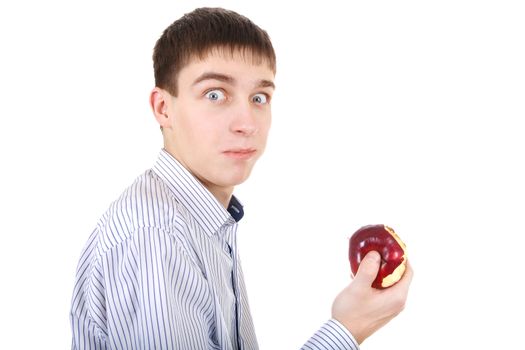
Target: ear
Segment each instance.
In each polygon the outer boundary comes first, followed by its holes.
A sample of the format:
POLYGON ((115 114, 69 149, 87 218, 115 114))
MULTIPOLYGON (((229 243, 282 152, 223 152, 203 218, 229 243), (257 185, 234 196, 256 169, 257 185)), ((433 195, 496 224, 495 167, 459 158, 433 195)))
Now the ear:
POLYGON ((154 114, 155 118, 159 124, 161 128, 165 128, 170 127, 169 108, 171 101, 171 95, 166 91, 160 88, 156 87, 151 91, 150 97, 150 105, 154 114))

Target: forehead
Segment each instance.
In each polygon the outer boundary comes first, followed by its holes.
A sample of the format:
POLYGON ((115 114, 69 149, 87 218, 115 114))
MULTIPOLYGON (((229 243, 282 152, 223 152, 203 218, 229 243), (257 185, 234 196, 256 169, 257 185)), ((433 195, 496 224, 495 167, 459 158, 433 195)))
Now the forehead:
POLYGON ((205 73, 211 72, 230 75, 240 80, 274 80, 275 73, 271 67, 269 61, 263 57, 254 54, 249 49, 245 50, 222 48, 215 48, 200 56, 191 57, 185 67, 180 70, 179 77, 179 83, 188 83, 192 79, 205 73))

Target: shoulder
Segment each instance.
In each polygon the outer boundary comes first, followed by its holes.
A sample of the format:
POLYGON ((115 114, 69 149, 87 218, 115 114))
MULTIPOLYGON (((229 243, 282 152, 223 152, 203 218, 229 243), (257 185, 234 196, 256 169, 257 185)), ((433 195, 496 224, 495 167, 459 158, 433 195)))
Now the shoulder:
POLYGON ((98 222, 97 227, 100 249, 104 252, 142 232, 152 230, 168 233, 182 229, 185 225, 187 213, 170 191, 165 184, 152 170, 148 170, 135 179, 111 205, 98 222))

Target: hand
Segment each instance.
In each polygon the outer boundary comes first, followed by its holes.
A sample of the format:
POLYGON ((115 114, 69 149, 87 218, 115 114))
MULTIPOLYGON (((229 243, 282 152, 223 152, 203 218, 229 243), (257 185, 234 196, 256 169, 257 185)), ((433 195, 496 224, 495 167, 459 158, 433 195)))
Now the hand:
POLYGON ((370 287, 376 277, 380 266, 380 257, 379 253, 372 251, 365 256, 361 263, 354 279, 335 299, 332 308, 332 317, 338 321, 346 327, 354 337, 359 344, 400 313, 404 308, 413 274, 409 261, 406 270, 400 281, 391 287, 381 290, 370 287))

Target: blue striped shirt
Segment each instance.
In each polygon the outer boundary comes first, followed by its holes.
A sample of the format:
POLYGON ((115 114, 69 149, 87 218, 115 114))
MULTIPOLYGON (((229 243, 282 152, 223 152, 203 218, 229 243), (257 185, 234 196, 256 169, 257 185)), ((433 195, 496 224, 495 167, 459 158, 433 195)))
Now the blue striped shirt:
MULTIPOLYGON (((209 191, 166 151, 162 150, 154 167, 138 177, 110 207, 100 220, 85 246, 78 265, 70 315, 74 349, 258 349, 238 252, 236 239, 237 223, 243 216, 243 207, 233 195, 227 211, 209 191)), ((359 349, 350 333, 335 320, 329 320, 303 347, 303 349, 359 349)))

